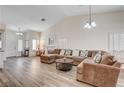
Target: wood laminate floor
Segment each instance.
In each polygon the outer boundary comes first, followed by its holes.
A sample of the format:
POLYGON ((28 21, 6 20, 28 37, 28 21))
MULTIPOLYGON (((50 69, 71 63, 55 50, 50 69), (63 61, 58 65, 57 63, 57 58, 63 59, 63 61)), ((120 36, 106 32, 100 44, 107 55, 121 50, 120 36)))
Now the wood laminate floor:
MULTIPOLYGON (((73 87, 91 87, 91 85, 81 82, 77 81, 76 78, 76 66, 73 66, 72 70, 71 70, 67 72, 60 71, 56 69, 55 64, 56 63, 50 64, 41 63, 39 58, 37 57, 31 57, 29 58, 9 58, 5 63, 5 67, 3 71, 4 72, 6 77, 9 79, 7 85, 7 86, 16 87, 14 86, 21 87, 53 87, 73 87)), ((124 82, 123 83, 123 84, 120 82, 124 81, 124 76, 124 75, 121 75, 119 78, 119 80, 117 86, 124 86, 124 82)), ((123 70, 122 73, 124 73, 123 70)))

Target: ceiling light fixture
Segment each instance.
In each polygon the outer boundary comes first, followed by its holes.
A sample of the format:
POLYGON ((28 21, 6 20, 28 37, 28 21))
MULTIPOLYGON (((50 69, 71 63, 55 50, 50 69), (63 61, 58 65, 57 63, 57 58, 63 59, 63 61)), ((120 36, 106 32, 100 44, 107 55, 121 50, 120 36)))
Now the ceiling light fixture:
POLYGON ((24 34, 20 31, 20 26, 18 29, 18 32, 16 32, 16 35, 21 36, 24 34))
POLYGON ((95 22, 92 18, 91 5, 89 5, 89 18, 85 25, 84 24, 84 28, 91 29, 96 27, 96 23, 95 22))

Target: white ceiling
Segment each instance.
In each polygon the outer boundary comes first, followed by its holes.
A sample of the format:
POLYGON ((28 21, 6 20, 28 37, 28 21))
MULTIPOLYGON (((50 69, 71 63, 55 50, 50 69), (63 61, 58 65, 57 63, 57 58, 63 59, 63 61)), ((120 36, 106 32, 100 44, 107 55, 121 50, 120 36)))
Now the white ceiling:
MULTIPOLYGON (((59 7, 65 14, 69 16, 76 15, 84 15, 88 14, 89 6, 87 5, 81 5, 75 6, 72 5, 68 6, 59 6, 59 7)), ((110 12, 119 11, 123 11, 124 10, 124 6, 119 5, 121 6, 117 5, 95 5, 90 7, 92 7, 92 12, 95 13, 99 13, 110 12)))
MULTIPOLYGON (((1 21, 8 25, 6 26, 9 28, 17 31, 18 27, 19 27, 23 30, 30 30, 39 31, 43 31, 57 23, 57 22, 61 20, 66 16, 80 15, 84 15, 88 14, 88 6, 84 5, 78 5, 80 6, 72 5, 55 6, 49 5, 38 5, 40 6, 32 5, 22 5, 24 6, 15 5, 17 6, 11 5, 8 6, 0 6, 0 21, 1 21), (41 18, 45 18, 46 20, 45 22, 41 22, 40 20, 41 18)), ((124 6, 119 6, 115 5, 114 7, 113 5, 107 6, 100 6, 96 5, 98 6, 92 6, 93 13, 98 13, 109 12, 118 11, 122 11, 124 10, 124 6)))

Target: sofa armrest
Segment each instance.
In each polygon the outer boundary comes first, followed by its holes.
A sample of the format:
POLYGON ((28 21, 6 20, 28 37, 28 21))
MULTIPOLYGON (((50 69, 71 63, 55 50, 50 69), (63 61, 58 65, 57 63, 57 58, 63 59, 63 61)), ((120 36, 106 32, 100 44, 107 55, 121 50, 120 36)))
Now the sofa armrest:
POLYGON ((90 66, 95 69, 103 69, 107 71, 110 70, 114 71, 112 70, 116 71, 120 71, 120 68, 108 65, 103 64, 99 64, 90 62, 84 62, 84 64, 83 62, 84 66, 90 66))
POLYGON ((110 86, 108 87, 112 86, 116 86, 116 85, 118 78, 120 70, 119 68, 111 66, 100 64, 90 63, 84 62, 83 65, 83 69, 82 67, 83 73, 83 80, 85 80, 87 82, 92 84, 96 86, 104 86, 102 87, 106 86, 110 86))

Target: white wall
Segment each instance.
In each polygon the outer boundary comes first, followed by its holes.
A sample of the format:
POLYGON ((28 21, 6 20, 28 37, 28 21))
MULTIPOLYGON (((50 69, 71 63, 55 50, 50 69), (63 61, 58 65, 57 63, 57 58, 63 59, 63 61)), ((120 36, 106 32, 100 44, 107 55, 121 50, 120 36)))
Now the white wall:
POLYGON ((6 42, 5 52, 5 56, 8 57, 16 56, 17 40, 16 33, 15 31, 8 30, 7 28, 6 33, 5 39, 6 37, 5 41, 6 39, 5 43, 6 42))
POLYGON ((5 56, 7 57, 20 56, 21 56, 21 52, 18 52, 18 39, 22 39, 23 41, 23 46, 22 46, 24 49, 24 37, 22 36, 18 36, 16 35, 16 31, 15 31, 8 29, 6 31, 5 40, 5 44, 6 42, 5 47, 5 56))
POLYGON ((21 56, 21 52, 18 52, 17 49, 18 48, 17 41, 18 39, 22 39, 23 41, 23 48, 25 48, 25 40, 29 40, 29 44, 30 54, 32 56, 36 55, 36 51, 32 51, 32 41, 33 39, 40 40, 40 32, 31 31, 25 32, 24 31, 24 36, 18 36, 16 35, 16 31, 13 31, 9 29, 7 29, 6 31, 5 40, 5 44, 6 42, 5 47, 5 55, 6 57, 21 56))
POLYGON ((46 37, 48 37, 48 35, 47 33, 51 32, 55 33, 55 34, 57 38, 57 47, 63 48, 59 46, 61 42, 58 42, 64 39, 67 41, 67 45, 65 46, 66 48, 79 49, 99 49, 108 50, 109 46, 108 37, 108 33, 111 32, 120 32, 124 30, 124 12, 110 12, 112 13, 108 13, 96 14, 94 15, 94 19, 96 22, 97 26, 95 30, 96 31, 88 31, 83 29, 84 24, 87 20, 87 16, 72 16, 64 18, 63 20, 47 30, 42 33, 44 33, 43 36, 46 43, 47 41, 46 37))

